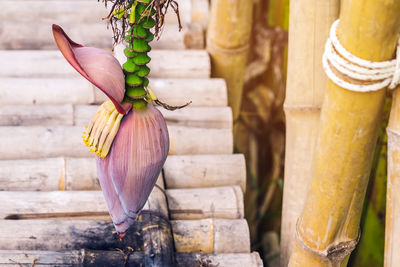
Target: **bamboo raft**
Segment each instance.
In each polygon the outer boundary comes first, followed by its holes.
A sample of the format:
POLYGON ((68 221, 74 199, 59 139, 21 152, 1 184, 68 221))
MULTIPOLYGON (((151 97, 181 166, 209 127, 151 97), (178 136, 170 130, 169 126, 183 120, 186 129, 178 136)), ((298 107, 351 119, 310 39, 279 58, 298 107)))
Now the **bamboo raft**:
MULTIPOLYGON (((67 0, 14 1, 4 0, 0 20, 0 60, 7 63, 0 66, 0 184, 0 266, 242 266, 262 266, 262 262, 257 252, 251 252, 249 230, 244 215, 243 195, 246 189, 246 168, 243 155, 233 154, 232 113, 227 104, 227 91, 224 79, 210 79, 210 59, 204 48, 204 31, 207 26, 209 5, 207 0, 179 0, 184 30, 179 34, 173 13, 167 17, 163 34, 159 42, 153 41, 150 86, 160 99, 172 105, 180 105, 192 100, 190 107, 173 112, 160 109, 166 119, 170 136, 170 150, 166 163, 140 217, 122 240, 117 237, 111 221, 98 183, 94 157, 81 141, 81 135, 92 114, 106 98, 102 93, 76 74, 56 49, 50 30, 51 23, 60 23, 75 41, 111 50, 112 41, 110 32, 102 19, 107 13, 102 4, 92 0, 67 0)), ((120 49, 115 48, 115 56, 120 58, 120 49)))

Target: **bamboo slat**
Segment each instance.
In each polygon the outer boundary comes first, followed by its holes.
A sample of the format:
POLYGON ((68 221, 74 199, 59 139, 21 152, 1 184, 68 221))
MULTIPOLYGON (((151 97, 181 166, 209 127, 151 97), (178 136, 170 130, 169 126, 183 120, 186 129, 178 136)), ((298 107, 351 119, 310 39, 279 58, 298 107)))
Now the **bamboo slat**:
POLYGON ((33 126, 38 125, 42 126, 61 125, 74 125, 74 105, 62 104, 64 105, 39 105, 41 106, 33 105, 0 105, 0 126, 33 126))
MULTIPOLYGON (((5 77, 49 77, 53 78, 60 77, 77 77, 80 75, 68 64, 59 51, 53 51, 47 50, 43 51, 33 50, 16 51, 10 50, 0 50, 0 60, 8 63, 0 65, 0 76, 5 77)), ((210 61, 207 52, 202 50, 153 50, 148 54, 152 59, 148 65, 151 70, 150 77, 159 78, 208 78, 210 75, 210 61)))
MULTIPOLYGON (((47 159, 15 160, 0 160, 0 190, 13 191, 43 191, 66 190, 100 190, 97 178, 97 172, 94 158, 49 158, 47 159)), ((240 186, 243 192, 245 191, 246 172, 244 156, 240 154, 232 154, 230 155, 201 155, 169 156, 167 159, 163 169, 167 188, 202 188, 207 187, 236 185, 240 186)))
POLYGON ((231 267, 262 267, 263 263, 258 253, 257 252, 247 253, 248 254, 240 253, 235 253, 213 254, 184 253, 178 253, 175 255, 177 263, 177 266, 183 266, 181 267, 192 266, 199 267, 206 266, 231 267))
POLYGON ((400 93, 397 89, 393 94, 392 107, 389 122, 387 129, 388 143, 388 150, 387 167, 388 173, 386 205, 385 236, 385 243, 384 266, 387 267, 396 267, 400 261, 400 242, 397 240, 400 235, 400 225, 399 221, 400 215, 400 194, 399 196, 400 188, 400 93))
MULTIPOLYGON (((71 0, 67 1, 59 0, 37 0, 33 1, 23 0, 2 0, 2 11, 1 18, 9 21, 15 20, 27 23, 41 21, 51 23, 68 23, 72 21, 79 23, 87 23, 102 22, 102 18, 106 17, 111 7, 110 3, 107 9, 101 2, 86 0, 71 0), (19 14, 17 17, 15 14, 19 14)), ((194 22, 199 23, 207 20, 209 11, 207 0, 195 0, 191 1, 185 0, 177 0, 179 5, 181 21, 185 24, 194 22)), ((170 10, 165 17, 165 24, 177 24, 177 19, 174 12, 170 10)))
MULTIPOLYGON (((4 126, 0 128, 0 139, 9 141, 0 143, 0 159, 4 160, 15 159, 30 159, 48 157, 87 157, 91 155, 88 148, 82 142, 81 138, 84 128, 75 126, 51 126, 53 127, 27 126, 4 126)), ((207 154, 231 154, 233 149, 232 140, 232 132, 228 129, 206 129, 189 127, 169 126, 170 144, 169 154, 176 155, 207 154)))
MULTIPOLYGON (((98 109, 98 105, 69 105, 65 104, 63 105, 0 105, 0 126, 54 126, 59 125, 70 126, 74 125, 81 126, 87 126, 92 117, 98 109)), ((188 126, 192 127, 229 129, 232 125, 232 120, 231 109, 228 107, 187 107, 183 109, 172 111, 166 110, 163 108, 159 108, 166 120, 168 125, 179 126, 188 126)))
MULTIPOLYGON (((22 267, 17 264, 24 266, 31 266, 32 262, 36 259, 34 267, 55 266, 61 267, 68 266, 76 267, 81 266, 93 267, 100 266, 123 266, 125 262, 125 254, 119 251, 102 251, 81 249, 83 250, 63 251, 56 252, 54 251, 42 251, 38 250, 34 251, 24 250, 0 250, 0 266, 9 266, 22 267)), ((211 254, 189 253, 176 253, 176 266, 188 267, 186 266, 200 267, 205 264, 221 267, 262 267, 263 265, 260 256, 256 251, 252 253, 237 253, 211 254)), ((127 260, 127 266, 136 266, 141 264, 142 252, 133 252, 127 260)))
MULTIPOLYGON (((375 146, 386 94, 386 89, 370 92, 355 92, 344 89, 328 80, 324 101, 321 112, 321 125, 319 135, 313 175, 304 208, 298 222, 297 230, 299 239, 312 249, 327 255, 318 257, 308 249, 296 242, 290 259, 289 266, 320 266, 345 265, 348 260, 348 256, 357 242, 359 231, 359 224, 375 146)), ((394 53, 400 28, 400 2, 396 1, 386 2, 352 0, 341 1, 340 22, 338 28, 338 37, 342 44, 350 53, 367 60, 382 61, 391 59, 394 53)))
MULTIPOLYGON (((15 219, 19 218, 24 219, 45 219, 52 218, 59 219, 78 218, 109 219, 106 205, 101 191, 58 191, 46 192, 12 191, 1 191, 0 194, 0 219, 11 218, 15 219)), ((163 213, 167 218, 169 213, 171 218, 177 220, 189 220, 209 218, 232 219, 241 219, 244 217, 243 202, 243 194, 239 187, 235 186, 228 187, 201 188, 189 189, 167 189, 166 194, 168 202, 168 209, 165 203, 164 194, 155 186, 144 209, 157 211, 163 213)))
MULTIPOLYGON (((168 125, 179 126, 185 126, 205 128, 211 128, 230 129, 232 125, 232 118, 231 109, 228 107, 190 107, 190 106, 183 109, 172 111, 167 110, 163 108, 158 108, 165 118, 168 125)), ((91 118, 98 108, 97 106, 78 105, 74 107, 73 120, 74 125, 83 126, 87 125, 91 118)), ((2 125, 4 120, 10 120, 12 123, 12 118, 0 118, 0 125, 2 125)), ((0 116, 2 113, 2 109, 5 107, 0 107, 0 116)), ((38 106, 35 111, 39 109, 38 106)))
MULTIPOLYGON (((103 250, 119 248, 123 248, 128 245, 133 243, 128 233, 121 242, 115 233, 113 224, 108 221, 78 220, 0 220, 0 250, 51 250, 55 251, 64 250, 86 249, 103 250)), ((247 222, 243 219, 204 219, 202 220, 179 220, 171 221, 174 237, 176 252, 182 252, 189 253, 193 252, 206 253, 250 253, 250 240, 247 222)))
MULTIPOLYGON (((96 23, 85 23, 83 27, 80 22, 68 23, 61 23, 57 19, 51 22, 36 22, 33 24, 20 21, 0 21, 0 27, 2 30, 0 33, 0 38, 2 41, 0 44, 0 49, 4 49, 13 50, 18 49, 33 50, 52 50, 57 49, 50 27, 51 23, 55 23, 60 24, 71 39, 86 46, 96 47, 111 50, 113 43, 111 27, 107 27, 106 23, 102 23, 101 19, 96 23)), ((160 39, 151 42, 152 49, 200 49, 204 48, 204 34, 201 28, 199 29, 186 23, 180 33, 177 25, 173 24, 165 24, 160 39)))
POLYGON ((290 5, 288 65, 287 75, 286 96, 284 107, 286 118, 286 140, 284 189, 283 197, 280 259, 283 266, 287 266, 291 250, 291 244, 294 237, 295 226, 304 204, 312 174, 312 169, 315 147, 317 142, 320 112, 327 80, 322 67, 322 56, 331 23, 338 18, 340 0, 334 0, 324 1, 312 0, 291 1, 290 5))
MULTIPOLYGON (((102 92, 80 77, 72 78, 18 78, 0 77, 0 104, 4 105, 17 104, 99 104, 108 99, 102 92)), ((226 86, 223 79, 160 79, 152 78, 150 81, 150 87, 162 101, 172 105, 180 105, 192 101, 190 107, 200 106, 217 107, 227 106, 227 101, 226 86)))

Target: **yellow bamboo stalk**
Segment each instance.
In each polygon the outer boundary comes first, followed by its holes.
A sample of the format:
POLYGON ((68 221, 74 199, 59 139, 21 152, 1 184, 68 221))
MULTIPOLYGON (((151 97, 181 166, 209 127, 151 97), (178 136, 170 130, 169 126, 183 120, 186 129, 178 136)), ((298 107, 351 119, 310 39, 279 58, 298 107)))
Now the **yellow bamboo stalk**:
POLYGON ((320 111, 326 86, 327 78, 323 72, 321 59, 331 23, 339 16, 339 0, 322 1, 318 0, 299 0, 290 2, 289 35, 288 72, 284 109, 286 117, 286 142, 284 187, 282 215, 281 242, 281 249, 280 254, 281 266, 287 266, 291 250, 292 241, 294 237, 296 221, 300 214, 308 191, 308 187, 312 174, 312 166, 315 148, 317 142, 320 111))
MULTIPOLYGON (((359 232, 359 222, 374 150, 381 115, 385 97, 386 90, 382 89, 374 92, 362 93, 345 90, 328 80, 327 88, 321 114, 321 122, 313 175, 304 208, 297 224, 297 235, 288 266, 343 266, 347 265, 348 255, 357 242, 359 232), (322 252, 327 252, 328 258, 317 254, 322 252)), ((338 38, 346 49, 358 57, 375 61, 381 61, 391 59, 393 55, 397 41, 400 23, 400 1, 378 0, 343 0, 341 4, 340 21, 338 32, 338 38)))
POLYGON ((385 246, 384 267, 396 267, 400 262, 400 244, 399 240, 400 232, 400 193, 399 195, 400 189, 400 92, 397 88, 393 95, 392 106, 389 122, 387 129, 388 141, 388 158, 387 162, 388 166, 388 175, 387 190, 386 209, 385 238, 385 246))
POLYGON ((211 9, 210 18, 207 35, 207 51, 211 54, 212 72, 213 77, 220 77, 226 80, 228 91, 228 104, 232 107, 233 119, 237 120, 240 110, 243 87, 244 77, 246 66, 252 22, 252 18, 253 0, 213 0, 211 3, 211 9))

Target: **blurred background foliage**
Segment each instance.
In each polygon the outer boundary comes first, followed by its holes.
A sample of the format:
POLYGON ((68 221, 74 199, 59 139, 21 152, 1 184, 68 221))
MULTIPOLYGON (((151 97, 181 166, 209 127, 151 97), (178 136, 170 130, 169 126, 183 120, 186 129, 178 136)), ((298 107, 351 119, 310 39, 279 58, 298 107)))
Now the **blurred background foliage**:
POLYGON ((236 132, 235 149, 240 152, 245 154, 248 172, 247 189, 245 197, 245 205, 246 217, 249 223, 251 233, 253 249, 262 253, 265 260, 267 258, 276 265, 279 261, 279 239, 282 198, 285 135, 285 122, 283 110, 285 90, 288 32, 289 0, 254 0, 252 31, 241 110, 239 118, 235 123, 236 132))

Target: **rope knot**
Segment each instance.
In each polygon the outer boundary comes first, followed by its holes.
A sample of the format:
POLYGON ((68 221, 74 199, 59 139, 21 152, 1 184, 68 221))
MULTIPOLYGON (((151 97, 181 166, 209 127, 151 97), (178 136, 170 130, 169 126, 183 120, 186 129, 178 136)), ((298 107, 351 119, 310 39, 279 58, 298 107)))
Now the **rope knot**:
POLYGON ((351 91, 362 92, 376 91, 388 86, 391 89, 395 89, 400 82, 400 38, 397 46, 396 59, 387 61, 377 62, 362 59, 352 54, 344 48, 338 40, 336 32, 339 21, 338 19, 331 25, 330 34, 325 46, 325 49, 322 60, 324 70, 328 77, 336 84, 341 87, 351 91), (345 81, 342 77, 348 77, 352 82, 345 81))

